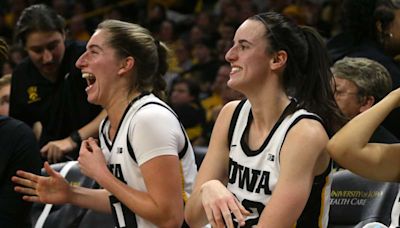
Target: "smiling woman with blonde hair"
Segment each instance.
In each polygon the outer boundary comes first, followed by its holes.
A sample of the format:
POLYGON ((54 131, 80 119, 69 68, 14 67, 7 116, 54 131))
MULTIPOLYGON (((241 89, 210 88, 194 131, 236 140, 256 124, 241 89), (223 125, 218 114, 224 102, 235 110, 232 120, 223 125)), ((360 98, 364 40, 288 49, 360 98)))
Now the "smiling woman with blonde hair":
POLYGON ((51 177, 43 177, 19 171, 13 179, 19 185, 16 190, 26 195, 25 200, 36 202, 59 204, 69 203, 82 207, 112 213, 117 227, 179 227, 183 224, 184 213, 183 206, 189 195, 197 172, 194 157, 194 153, 186 134, 175 114, 167 104, 161 100, 165 84, 162 77, 167 69, 166 57, 167 53, 166 47, 150 35, 149 31, 139 25, 115 20, 106 20, 98 25, 97 29, 88 42, 86 52, 82 54, 76 63, 87 83, 86 91, 89 103, 100 104, 107 112, 107 116, 102 122, 99 129, 100 146, 93 138, 83 141, 78 159, 81 171, 101 185, 105 189, 97 190, 68 185, 65 180, 45 162, 45 168, 51 177))

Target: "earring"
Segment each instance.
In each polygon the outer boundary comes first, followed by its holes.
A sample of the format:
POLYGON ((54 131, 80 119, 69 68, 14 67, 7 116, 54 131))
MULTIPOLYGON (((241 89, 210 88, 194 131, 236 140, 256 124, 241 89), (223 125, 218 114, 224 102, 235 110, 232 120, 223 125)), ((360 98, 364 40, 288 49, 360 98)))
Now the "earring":
POLYGON ((393 38, 393 34, 389 32, 389 33, 384 32, 386 33, 381 33, 381 34, 378 38, 380 43, 383 44, 384 44, 389 41, 393 38))

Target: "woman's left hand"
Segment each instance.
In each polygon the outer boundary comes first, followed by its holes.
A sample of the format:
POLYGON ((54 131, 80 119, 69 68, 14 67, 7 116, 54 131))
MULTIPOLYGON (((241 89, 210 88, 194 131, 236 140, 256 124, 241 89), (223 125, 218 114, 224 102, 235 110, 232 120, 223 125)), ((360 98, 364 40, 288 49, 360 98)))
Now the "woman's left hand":
POLYGON ((240 226, 245 226, 245 217, 249 216, 250 212, 245 209, 236 198, 220 181, 216 180, 211 180, 204 183, 201 188, 202 202, 208 220, 212 227, 221 227, 234 228, 232 215, 234 215, 238 222, 240 226))
POLYGON ((83 141, 82 143, 78 160, 81 172, 85 175, 97 181, 99 177, 103 176, 108 170, 105 158, 101 149, 98 145, 96 140, 90 137, 89 139, 83 141))

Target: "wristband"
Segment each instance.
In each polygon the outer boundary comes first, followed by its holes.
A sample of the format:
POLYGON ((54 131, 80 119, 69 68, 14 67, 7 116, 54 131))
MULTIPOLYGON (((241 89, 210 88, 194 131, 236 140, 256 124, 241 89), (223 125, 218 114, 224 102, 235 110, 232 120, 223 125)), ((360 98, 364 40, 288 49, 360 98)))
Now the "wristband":
POLYGON ((78 131, 76 130, 74 131, 70 134, 70 136, 72 140, 72 141, 76 143, 78 147, 80 147, 82 140, 82 139, 78 131))

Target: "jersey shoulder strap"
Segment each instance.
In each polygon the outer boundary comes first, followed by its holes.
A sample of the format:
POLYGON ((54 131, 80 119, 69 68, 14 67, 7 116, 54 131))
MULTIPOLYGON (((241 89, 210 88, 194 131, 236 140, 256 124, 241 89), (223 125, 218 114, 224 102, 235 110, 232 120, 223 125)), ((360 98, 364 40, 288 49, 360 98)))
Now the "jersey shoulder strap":
MULTIPOLYGON (((148 102, 139 107, 137 111, 138 111, 144 107, 150 105, 158 105, 170 111, 178 120, 180 124, 180 126, 185 138, 185 143, 183 149, 178 153, 179 157, 179 159, 182 159, 186 154, 187 150, 189 146, 189 142, 188 137, 179 119, 177 114, 170 108, 163 104, 158 102, 150 101, 152 102, 148 102)), ((127 135, 127 147, 130 154, 132 158, 136 161, 136 159, 134 155, 133 149, 130 143, 129 138, 127 135)))
POLYGON ((232 117, 231 120, 228 133, 228 148, 230 148, 232 139, 233 137, 234 130, 237 122, 238 117, 243 106, 247 99, 242 99, 244 100, 241 100, 235 109, 232 117))

